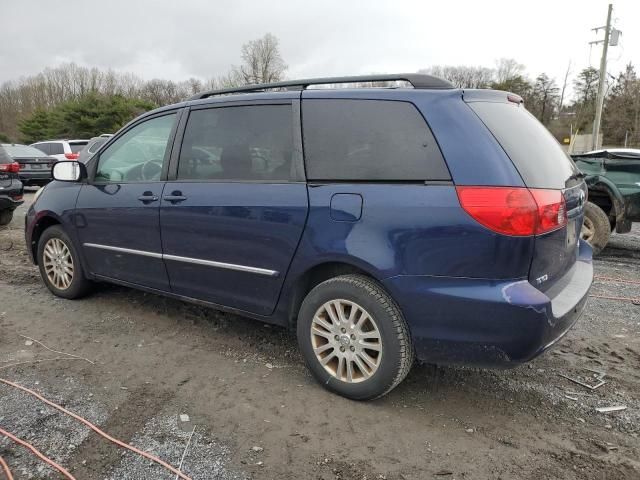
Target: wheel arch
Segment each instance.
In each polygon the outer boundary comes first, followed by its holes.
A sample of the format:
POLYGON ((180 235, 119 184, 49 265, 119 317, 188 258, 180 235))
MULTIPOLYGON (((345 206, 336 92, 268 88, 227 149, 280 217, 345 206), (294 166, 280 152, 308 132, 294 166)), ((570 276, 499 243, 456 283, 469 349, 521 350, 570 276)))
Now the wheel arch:
POLYGON ((38 265, 37 252, 38 244, 41 237, 44 231, 52 226, 57 225, 62 225, 62 223, 59 219, 52 215, 46 215, 37 220, 33 228, 31 238, 31 242, 29 246, 34 264, 38 265))
POLYGON ((587 177, 587 183, 589 194, 589 201, 595 204, 606 213, 610 220, 611 228, 619 230, 617 226, 622 226, 626 223, 626 215, 624 198, 614 183, 605 177, 597 175, 592 177, 587 177))
POLYGON ((336 260, 319 263, 309 267, 294 278, 291 283, 291 289, 288 301, 288 327, 295 328, 299 311, 303 301, 307 294, 317 285, 327 280, 341 275, 354 274, 359 274, 370 278, 377 281, 377 277, 372 269, 343 260, 336 260))

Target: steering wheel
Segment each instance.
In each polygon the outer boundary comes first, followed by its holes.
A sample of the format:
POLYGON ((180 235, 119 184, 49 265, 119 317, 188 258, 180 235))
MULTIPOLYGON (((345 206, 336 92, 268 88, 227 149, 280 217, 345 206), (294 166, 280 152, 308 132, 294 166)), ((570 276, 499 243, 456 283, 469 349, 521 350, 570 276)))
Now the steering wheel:
POLYGON ((140 172, 141 177, 143 181, 150 181, 159 179, 161 174, 162 168, 162 163, 156 160, 151 160, 142 164, 140 172))

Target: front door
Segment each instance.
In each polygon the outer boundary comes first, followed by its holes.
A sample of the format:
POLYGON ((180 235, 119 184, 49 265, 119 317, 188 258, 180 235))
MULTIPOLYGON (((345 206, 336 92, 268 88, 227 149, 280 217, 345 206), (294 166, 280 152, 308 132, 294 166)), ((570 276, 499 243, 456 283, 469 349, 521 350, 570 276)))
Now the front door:
POLYGON ((100 154, 93 178, 81 188, 76 205, 75 223, 80 242, 91 272, 104 277, 162 290, 169 291, 169 282, 162 258, 159 219, 159 209, 177 114, 173 112, 143 120, 126 131, 100 154))
POLYGON ((191 111, 186 125, 177 167, 166 184, 160 207, 161 233, 164 259, 174 293, 263 315, 271 314, 275 306, 286 274, 304 228, 308 206, 306 185, 302 180, 302 160, 299 142, 299 127, 292 103, 212 107, 191 111))

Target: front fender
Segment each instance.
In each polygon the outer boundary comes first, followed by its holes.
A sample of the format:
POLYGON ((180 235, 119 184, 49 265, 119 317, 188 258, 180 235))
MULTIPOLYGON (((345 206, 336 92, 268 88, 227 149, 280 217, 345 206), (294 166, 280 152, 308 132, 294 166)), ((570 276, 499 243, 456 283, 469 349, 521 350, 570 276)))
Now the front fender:
POLYGON ((585 177, 585 181, 589 190, 605 191, 608 194, 612 202, 616 223, 616 233, 628 233, 631 229, 631 222, 627 220, 626 203, 624 198, 618 188, 612 181, 605 177, 600 175, 593 175, 585 177))

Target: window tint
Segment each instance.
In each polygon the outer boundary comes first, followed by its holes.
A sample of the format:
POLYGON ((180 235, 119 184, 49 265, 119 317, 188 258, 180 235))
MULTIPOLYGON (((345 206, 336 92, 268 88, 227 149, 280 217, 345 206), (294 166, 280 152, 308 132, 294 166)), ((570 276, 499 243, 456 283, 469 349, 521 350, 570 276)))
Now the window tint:
POLYGON ((192 111, 188 119, 179 160, 178 179, 205 180, 242 180, 285 181, 295 178, 292 173, 293 165, 292 113, 290 105, 263 105, 253 106, 224 107, 192 111))
POLYGON ((411 103, 392 101, 362 100, 333 100, 309 99, 303 101, 304 146, 308 179, 317 180, 345 180, 398 181, 449 180, 450 176, 434 137, 417 109, 411 103))
POLYGON ((72 153, 78 153, 80 152, 84 149, 88 142, 75 142, 73 143, 69 143, 72 153))
POLYGON ((94 179, 99 182, 121 182, 156 181, 160 179, 163 161, 176 115, 171 114, 165 116, 153 118, 135 126, 119 138, 100 155, 98 168, 94 179))
POLYGON ((49 147, 50 153, 51 155, 64 154, 64 147, 62 143, 49 143, 49 147))
POLYGON ((494 135, 514 164, 528 187, 559 189, 565 188, 565 183, 570 176, 578 172, 573 162, 564 152, 559 144, 546 128, 532 115, 524 108, 512 104, 492 102, 470 102, 470 106, 494 135))
POLYGON ((42 144, 31 145, 35 148, 39 150, 45 154, 48 155, 50 154, 50 148, 48 143, 40 143, 42 144))
POLYGON ((14 163, 13 162, 13 160, 6 151, 4 146, 0 144, 0 164, 14 163))

